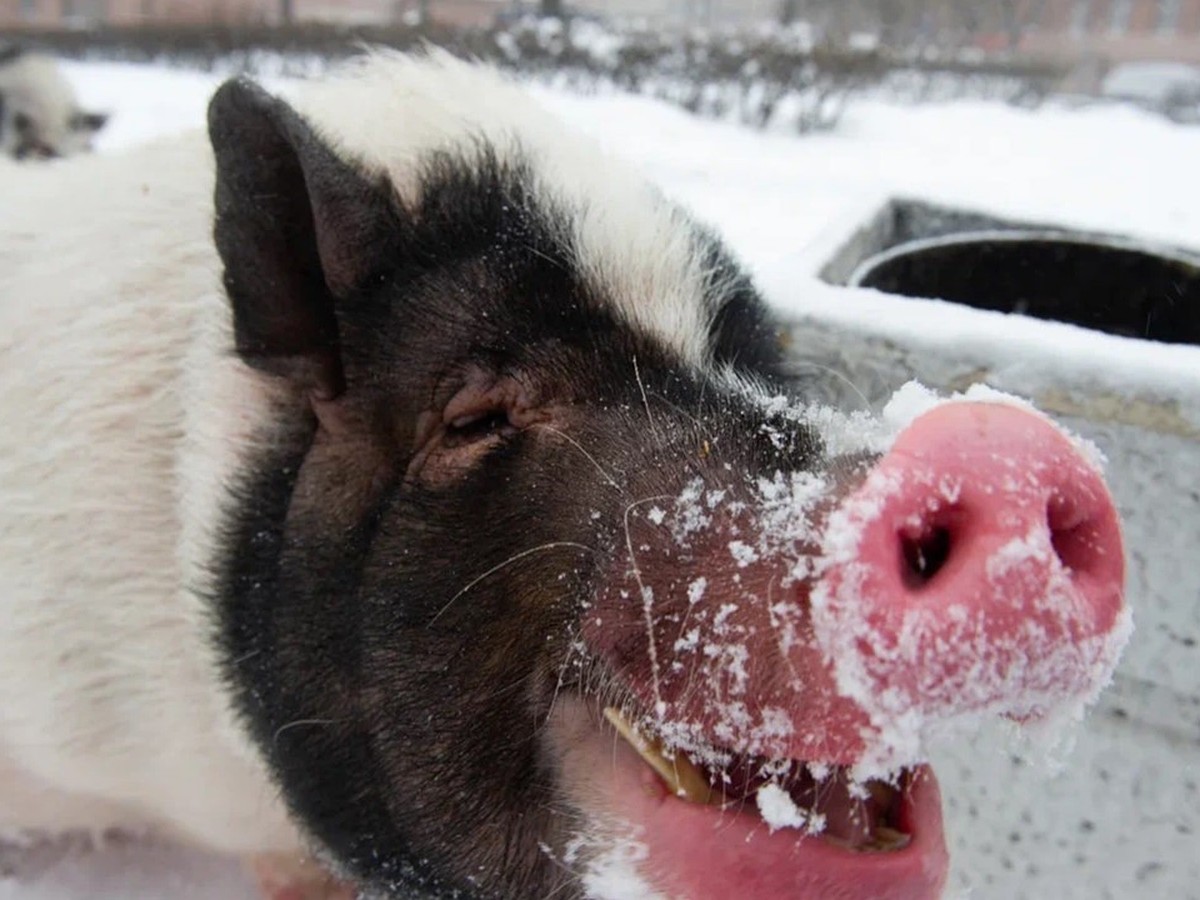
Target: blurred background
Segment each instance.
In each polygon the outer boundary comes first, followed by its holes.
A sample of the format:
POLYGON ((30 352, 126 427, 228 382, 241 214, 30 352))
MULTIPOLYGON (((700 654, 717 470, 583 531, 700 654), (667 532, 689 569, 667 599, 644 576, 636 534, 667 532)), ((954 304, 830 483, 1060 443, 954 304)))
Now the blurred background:
POLYGON ((1200 0, 605 0, 0 0, 0 38, 77 57, 160 61, 252 71, 264 65, 260 52, 273 51, 269 66, 293 73, 310 72, 315 62, 350 53, 360 40, 406 48, 424 39, 540 77, 553 76, 578 88, 610 86, 660 97, 704 115, 733 116, 750 125, 782 124, 804 131, 833 127, 853 97, 884 94, 908 101, 978 96, 1031 106, 1055 97, 1081 103, 1115 100, 1137 103, 1182 122, 1200 120, 1200 0))

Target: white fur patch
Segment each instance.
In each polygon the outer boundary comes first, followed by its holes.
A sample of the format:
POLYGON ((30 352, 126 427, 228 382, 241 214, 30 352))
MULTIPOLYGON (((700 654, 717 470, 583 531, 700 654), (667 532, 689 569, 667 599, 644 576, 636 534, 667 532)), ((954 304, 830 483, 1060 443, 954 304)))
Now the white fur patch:
POLYGON ((547 205, 564 208, 572 233, 566 239, 577 249, 579 270, 630 324, 660 338, 690 364, 702 364, 708 356, 707 333, 714 312, 704 298, 705 264, 698 234, 683 214, 644 178, 585 138, 568 130, 518 87, 491 68, 464 63, 441 51, 431 51, 427 59, 379 51, 347 69, 341 77, 304 91, 297 105, 347 152, 388 173, 406 203, 416 203, 418 186, 413 179, 420 159, 434 150, 467 153, 479 137, 493 145, 501 160, 528 158, 536 177, 535 192, 547 205))
POLYGON ((272 388, 233 357, 230 320, 210 239, 212 166, 199 140, 149 149, 124 158, 87 157, 43 168, 0 163, 0 412, 0 699, 0 829, 67 830, 149 826, 175 837, 229 852, 294 851, 299 841, 261 764, 236 725, 218 674, 206 604, 216 511, 256 428, 267 419, 272 388))

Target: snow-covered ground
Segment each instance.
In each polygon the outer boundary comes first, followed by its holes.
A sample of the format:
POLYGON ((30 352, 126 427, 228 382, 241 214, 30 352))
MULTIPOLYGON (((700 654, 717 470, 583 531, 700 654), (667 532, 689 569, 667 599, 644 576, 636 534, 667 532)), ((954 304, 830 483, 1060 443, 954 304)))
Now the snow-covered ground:
MULTIPOLYGON (((801 138, 697 119, 657 101, 618 95, 583 97, 538 88, 542 100, 569 121, 644 169, 657 183, 723 232, 776 302, 802 313, 821 306, 824 315, 865 317, 900 334, 913 328, 912 317, 866 292, 833 292, 812 278, 813 251, 828 244, 831 228, 862 216, 888 195, 910 195, 1027 219, 1045 219, 1200 249, 1200 129, 1186 129, 1130 108, 1049 109, 1033 112, 976 102, 911 107, 863 101, 850 108, 837 132, 801 138)), ((31 853, 0 852, 0 900, 63 900, 67 898, 239 898, 252 896, 249 883, 235 865, 144 844, 123 842, 96 852, 77 845, 31 853)), ((112 152, 185 129, 201 127, 207 97, 219 77, 138 65, 71 64, 67 70, 87 105, 116 114, 100 141, 100 152, 112 152)), ((1127 341, 997 317, 995 337, 1044 344, 1051 355, 1106 358, 1109 379, 1142 378, 1159 385, 1200 384, 1200 350, 1127 341)), ((956 313, 942 305, 937 308, 941 328, 950 328, 956 313)), ((978 888, 973 897, 993 896, 978 888)))

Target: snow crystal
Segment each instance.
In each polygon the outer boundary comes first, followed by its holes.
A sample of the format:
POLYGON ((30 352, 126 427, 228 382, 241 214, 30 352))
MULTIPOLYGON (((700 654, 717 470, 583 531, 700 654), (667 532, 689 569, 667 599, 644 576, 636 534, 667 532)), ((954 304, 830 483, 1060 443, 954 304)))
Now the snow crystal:
POLYGON ((731 615, 738 610, 738 605, 733 603, 725 603, 719 607, 713 620, 713 629, 715 633, 722 634, 726 629, 728 620, 731 615))
POLYGON ((1033 532, 1022 537, 1014 538, 994 551, 986 561, 985 572, 990 580, 997 581, 1010 572, 1018 569, 1029 560, 1040 561, 1046 560, 1053 550, 1040 532, 1033 532))
POLYGON ((918 417, 938 406, 954 403, 993 403, 1011 406, 1032 414, 1051 425, 1071 442, 1096 471, 1101 472, 1107 463, 1101 450, 1091 441, 1069 430, 1056 420, 1046 415, 1027 399, 991 387, 985 384, 973 384, 964 391, 944 397, 915 381, 910 381, 896 391, 882 410, 881 417, 893 434, 897 435, 918 417))
POLYGON ((740 540, 730 541, 728 546, 731 554, 740 568, 744 568, 759 559, 759 555, 752 546, 740 540))
POLYGON ((763 819, 772 833, 783 828, 803 828, 811 824, 808 813, 798 808, 789 794, 777 784, 769 783, 759 788, 756 794, 756 804, 763 819))
POLYGON ((700 641, 700 631, 698 627, 694 627, 674 642, 673 648, 676 653, 691 652, 695 650, 698 646, 700 641))
POLYGON ((688 535, 702 530, 711 524, 711 518, 705 511, 701 501, 704 490, 704 481, 696 477, 685 487, 676 500, 675 506, 674 535, 681 543, 685 543, 688 535))

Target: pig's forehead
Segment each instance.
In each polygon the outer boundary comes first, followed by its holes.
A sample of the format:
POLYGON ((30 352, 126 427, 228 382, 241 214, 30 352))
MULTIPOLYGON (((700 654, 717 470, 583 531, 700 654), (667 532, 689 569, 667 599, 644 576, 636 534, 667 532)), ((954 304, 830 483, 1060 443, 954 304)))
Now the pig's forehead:
POLYGON ((692 364, 704 364, 710 357, 709 335, 712 321, 734 288, 713 273, 713 240, 681 210, 629 166, 607 154, 542 109, 526 93, 489 68, 467 64, 437 51, 424 58, 379 52, 359 62, 341 78, 311 89, 298 105, 326 134, 333 135, 346 153, 388 174, 407 207, 420 206, 424 162, 434 151, 472 166, 482 140, 500 158, 522 163, 533 199, 570 233, 560 235, 581 280, 631 325, 657 338, 692 364))

